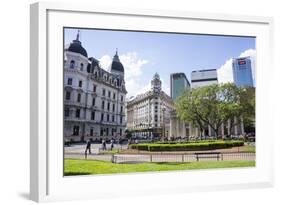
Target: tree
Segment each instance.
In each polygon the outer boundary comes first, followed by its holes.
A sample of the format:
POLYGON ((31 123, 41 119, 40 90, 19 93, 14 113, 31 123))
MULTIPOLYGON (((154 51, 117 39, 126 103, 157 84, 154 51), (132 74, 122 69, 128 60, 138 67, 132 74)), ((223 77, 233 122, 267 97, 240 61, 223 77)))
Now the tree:
POLYGON ((198 126, 201 132, 201 137, 205 126, 210 126, 215 133, 216 136, 218 136, 220 126, 225 123, 229 120, 231 121, 231 126, 235 125, 233 119, 236 117, 254 116, 255 106, 255 102, 253 99, 255 94, 254 89, 246 88, 239 88, 233 84, 229 83, 224 84, 216 84, 197 88, 190 91, 185 91, 182 96, 179 97, 176 102, 176 112, 178 117, 182 120, 186 122, 191 122, 198 126))

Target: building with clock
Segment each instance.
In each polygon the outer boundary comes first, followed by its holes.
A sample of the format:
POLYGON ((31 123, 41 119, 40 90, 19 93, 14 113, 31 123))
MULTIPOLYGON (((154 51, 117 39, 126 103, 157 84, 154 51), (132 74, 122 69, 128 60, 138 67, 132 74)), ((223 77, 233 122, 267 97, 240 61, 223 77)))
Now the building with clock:
POLYGON ((156 73, 151 81, 151 89, 143 94, 138 95, 134 98, 129 100, 127 103, 127 129, 132 132, 133 136, 145 137, 151 139, 161 137, 170 137, 170 114, 174 107, 173 99, 162 90, 162 83, 160 77, 158 73, 156 73))

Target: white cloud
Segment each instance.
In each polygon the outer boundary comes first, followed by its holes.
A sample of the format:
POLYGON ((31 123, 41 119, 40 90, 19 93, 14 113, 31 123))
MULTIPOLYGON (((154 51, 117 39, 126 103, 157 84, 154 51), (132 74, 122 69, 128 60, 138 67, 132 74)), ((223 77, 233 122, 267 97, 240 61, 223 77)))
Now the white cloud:
MULTIPOLYGON (((118 56, 123 65, 125 70, 125 77, 126 87, 128 92, 127 97, 129 98, 132 96, 136 96, 136 95, 149 90, 150 86, 150 84, 144 85, 147 79, 143 79, 143 71, 144 67, 148 62, 148 60, 142 59, 139 57, 137 52, 129 52, 118 56)), ((101 67, 109 71, 112 60, 112 56, 111 58, 110 55, 104 55, 100 59, 99 58, 101 67)))
POLYGON ((225 64, 220 67, 217 71, 218 77, 218 82, 221 83, 233 82, 232 64, 232 59, 228 59, 225 63, 225 64))
MULTIPOLYGON (((228 59, 217 71, 218 75, 218 79, 219 83, 222 83, 233 82, 232 62, 232 57, 231 59, 228 59)), ((238 56, 241 57, 250 57, 251 59, 252 67, 252 71, 254 83, 255 85, 255 79, 256 57, 256 50, 252 49, 249 49, 244 51, 238 56)))
POLYGON ((111 63, 112 63, 112 57, 111 59, 110 55, 106 55, 102 56, 99 60, 100 62, 100 66, 104 69, 108 71, 109 71, 111 63))
POLYGON ((148 61, 143 59, 140 59, 138 56, 137 52, 129 52, 125 54, 124 54, 119 57, 125 69, 125 76, 128 80, 129 79, 133 77, 137 77, 141 75, 142 75, 143 66, 148 63, 148 61))

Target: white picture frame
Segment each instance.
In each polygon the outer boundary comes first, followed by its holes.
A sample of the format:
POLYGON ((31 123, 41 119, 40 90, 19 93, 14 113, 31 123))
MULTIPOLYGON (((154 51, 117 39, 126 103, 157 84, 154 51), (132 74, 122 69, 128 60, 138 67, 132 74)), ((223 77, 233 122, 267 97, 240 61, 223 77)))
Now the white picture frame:
POLYGON ((146 194, 181 193, 191 191, 199 191, 273 186, 273 132, 270 125, 272 114, 263 108, 272 106, 270 99, 272 89, 270 70, 272 69, 273 19, 269 17, 246 16, 176 11, 166 11, 114 8, 98 8, 93 4, 44 3, 31 4, 30 57, 31 70, 30 75, 31 79, 30 86, 30 117, 31 121, 30 134, 30 198, 36 202, 45 201, 81 199, 91 199, 107 197, 122 197, 146 194), (64 26, 74 27, 119 29, 180 32, 212 34, 256 36, 257 54, 257 71, 256 75, 257 89, 256 121, 257 135, 257 141, 256 168, 225 169, 146 173, 69 177, 63 177, 63 159, 62 112, 63 108, 62 97, 63 88, 62 84, 63 68, 62 56, 63 47, 62 38, 64 26), (114 186, 105 186, 109 183, 118 185, 118 189, 114 186))

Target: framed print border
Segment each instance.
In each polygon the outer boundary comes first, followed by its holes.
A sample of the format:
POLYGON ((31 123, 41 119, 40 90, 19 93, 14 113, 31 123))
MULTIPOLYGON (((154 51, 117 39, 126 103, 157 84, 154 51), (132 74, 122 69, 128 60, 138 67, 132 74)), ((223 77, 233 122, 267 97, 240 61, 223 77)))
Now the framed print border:
MULTIPOLYGON (((62 32, 62 26, 79 26, 79 18, 87 18, 92 15, 109 22, 111 16, 118 17, 122 23, 125 18, 138 22, 144 19, 154 19, 162 24, 156 30, 165 31, 165 22, 170 25, 175 22, 181 24, 187 23, 191 25, 195 22, 202 24, 209 22, 217 25, 223 23, 226 27, 231 24, 245 28, 249 25, 256 28, 251 34, 259 33, 259 30, 263 30, 263 34, 257 36, 259 43, 256 50, 262 50, 258 55, 258 65, 267 65, 270 69, 272 60, 273 32, 273 19, 269 17, 248 16, 177 11, 148 10, 119 8, 98 8, 92 4, 85 4, 49 3, 44 2, 31 5, 30 26, 30 138, 30 198, 35 201, 43 201, 77 199, 86 197, 95 198, 114 196, 126 196, 120 192, 102 187, 103 181, 114 180, 119 183, 125 181, 123 186, 124 190, 134 176, 152 178, 158 180, 159 185, 154 185, 145 191, 145 182, 135 182, 139 187, 127 192, 128 195, 183 192, 192 191, 202 191, 214 189, 219 190, 238 188, 247 188, 273 186, 273 161, 272 157, 273 137, 267 142, 262 138, 258 143, 257 150, 261 147, 261 142, 265 143, 264 156, 257 151, 257 167, 252 169, 245 169, 233 170, 229 169, 212 171, 213 170, 199 170, 197 175, 193 171, 169 173, 128 174, 84 177, 75 177, 64 178, 61 172, 61 167, 54 171, 54 167, 61 166, 61 159, 54 162, 54 155, 58 152, 60 157, 61 142, 54 147, 56 133, 63 133, 57 128, 53 127, 53 110, 61 110, 61 107, 57 109, 54 103, 50 98, 55 99, 61 95, 60 91, 53 96, 55 85, 60 85, 60 80, 54 79, 54 74, 58 73, 58 78, 62 76, 62 72, 55 71, 53 67, 62 66, 61 62, 54 62, 57 47, 52 44, 55 40, 61 43, 61 38, 56 38, 60 35, 54 31, 62 32), (76 189, 95 184, 100 187, 99 191, 94 192, 95 188, 84 194, 77 191, 63 188, 72 186, 75 182, 77 185, 76 189), (173 181, 179 177, 189 180, 191 175, 203 177, 201 182, 196 183, 190 180, 190 184, 177 184, 173 181), (212 179, 217 173, 226 175, 227 182, 218 183, 212 179), (67 20, 67 15, 74 15, 79 16, 77 21, 70 25, 64 25, 67 20), (164 187, 158 188, 163 185, 159 181, 165 177, 170 188, 164 187), (231 174, 238 177, 240 172, 240 180, 230 179, 231 174), (248 176, 247 180, 242 180, 244 176, 248 176), (61 14, 62 18, 56 18, 61 14), (266 164, 260 164, 266 160, 266 164), (53 188, 56 182, 57 187, 53 188), (90 197, 88 193, 93 193, 90 197)), ((261 110, 262 106, 270 106, 269 99, 262 99, 263 95, 270 86, 270 75, 259 69, 257 76, 257 82, 268 82, 267 88, 260 86, 257 96, 257 108, 261 110)), ((257 128, 261 134, 265 133, 263 126, 262 116, 270 118, 270 114, 260 110, 257 116, 257 128)), ((131 28, 131 24, 120 23, 123 29, 131 28)), ((107 23, 107 27, 119 28, 120 25, 107 23)), ((205 29, 197 27, 194 32, 199 33, 205 29)), ((84 23, 83 28, 91 24, 90 19, 84 23)), ((249 31, 237 31, 235 35, 244 34, 249 31)), ((135 30, 143 25, 136 25, 135 30)), ((227 34, 227 31, 220 30, 220 32, 227 34)), ((177 29, 181 31, 182 27, 177 29)))

